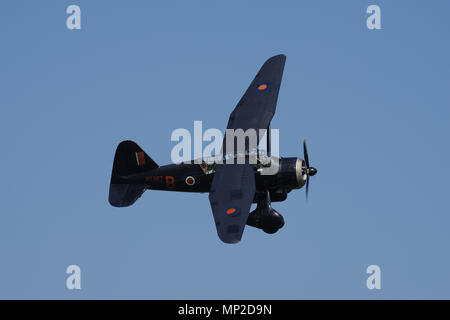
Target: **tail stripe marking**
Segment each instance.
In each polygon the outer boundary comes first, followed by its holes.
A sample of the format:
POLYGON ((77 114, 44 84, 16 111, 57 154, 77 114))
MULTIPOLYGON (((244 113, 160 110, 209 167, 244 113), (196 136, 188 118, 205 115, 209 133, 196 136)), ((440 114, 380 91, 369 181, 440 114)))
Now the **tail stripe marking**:
POLYGON ((136 157, 137 165, 140 166, 145 165, 145 158, 144 153, 142 150, 141 152, 137 152, 135 153, 136 157))

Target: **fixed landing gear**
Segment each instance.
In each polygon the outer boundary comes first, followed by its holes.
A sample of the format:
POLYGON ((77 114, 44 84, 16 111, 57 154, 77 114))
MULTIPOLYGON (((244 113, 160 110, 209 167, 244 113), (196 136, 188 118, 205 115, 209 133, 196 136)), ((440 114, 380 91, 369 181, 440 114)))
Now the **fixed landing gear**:
POLYGON ((266 189, 257 202, 257 208, 250 213, 247 221, 247 225, 248 225, 261 229, 265 232, 271 234, 276 232, 284 226, 284 219, 282 215, 277 211, 271 207, 270 193, 268 189, 266 189))

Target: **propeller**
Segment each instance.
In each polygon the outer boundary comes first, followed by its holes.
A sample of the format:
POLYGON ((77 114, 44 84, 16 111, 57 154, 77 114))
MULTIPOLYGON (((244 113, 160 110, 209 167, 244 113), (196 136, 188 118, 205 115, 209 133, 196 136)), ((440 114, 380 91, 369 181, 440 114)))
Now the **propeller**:
POLYGON ((303 146, 304 158, 306 166, 306 173, 307 177, 306 182, 306 199, 308 199, 309 183, 309 177, 317 174, 317 169, 313 167, 310 167, 309 160, 309 158, 306 145, 306 140, 304 137, 303 142, 303 146))

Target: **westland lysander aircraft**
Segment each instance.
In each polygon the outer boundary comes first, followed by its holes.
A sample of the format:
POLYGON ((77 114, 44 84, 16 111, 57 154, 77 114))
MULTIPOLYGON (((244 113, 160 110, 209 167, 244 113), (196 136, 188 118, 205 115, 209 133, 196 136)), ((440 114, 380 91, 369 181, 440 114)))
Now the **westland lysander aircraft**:
MULTIPOLYGON (((274 233, 284 226, 284 219, 281 214, 272 208, 271 202, 284 201, 291 190, 300 188, 306 185, 306 195, 308 194, 309 178, 317 173, 316 169, 310 166, 305 141, 303 141, 304 160, 296 157, 276 158, 270 156, 270 122, 274 115, 286 57, 279 54, 266 61, 229 117, 227 129, 254 129, 259 132, 260 128, 267 130, 267 154, 264 161, 258 156, 256 163, 230 164, 226 162, 218 163, 205 161, 158 166, 137 144, 131 141, 122 141, 115 152, 109 195, 110 204, 117 207, 131 206, 147 189, 188 192, 209 192, 209 198, 218 234, 221 240, 227 243, 236 243, 240 241, 246 224, 263 230, 268 233, 274 233), (265 168, 276 161, 277 165, 275 174, 263 174, 265 168), (257 203, 256 209, 250 213, 251 203, 257 203)), ((225 148, 227 135, 221 147, 225 148)), ((249 150, 245 150, 247 156, 249 150)))

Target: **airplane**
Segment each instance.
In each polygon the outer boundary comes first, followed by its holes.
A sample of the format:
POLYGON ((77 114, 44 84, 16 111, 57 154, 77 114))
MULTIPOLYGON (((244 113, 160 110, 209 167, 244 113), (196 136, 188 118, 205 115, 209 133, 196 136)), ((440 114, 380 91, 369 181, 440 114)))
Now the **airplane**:
MULTIPOLYGON (((270 123, 274 115, 286 59, 285 55, 281 54, 272 57, 265 62, 229 117, 227 129, 240 129, 245 130, 252 128, 256 130, 265 129, 267 141, 267 148, 264 162, 264 153, 258 153, 257 163, 232 164, 201 160, 197 163, 193 161, 159 166, 133 141, 124 141, 119 144, 115 153, 110 183, 109 202, 114 207, 126 207, 132 205, 147 189, 172 191, 209 193, 209 199, 219 238, 226 243, 236 243, 240 241, 246 224, 270 234, 274 233, 284 226, 284 217, 272 207, 271 202, 285 201, 290 190, 299 189, 306 185, 306 196, 308 198, 309 178, 317 174, 317 169, 310 166, 305 139, 303 139, 304 159, 296 157, 271 157, 270 123), (274 174, 262 174, 268 164, 277 163, 274 174), (257 203, 256 209, 250 212, 252 203, 257 203)), ((250 152, 246 143, 244 156, 247 160, 250 152)), ((226 135, 221 148, 225 149, 226 135)), ((237 151, 233 149, 228 154, 237 151)))

